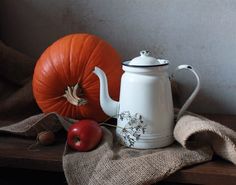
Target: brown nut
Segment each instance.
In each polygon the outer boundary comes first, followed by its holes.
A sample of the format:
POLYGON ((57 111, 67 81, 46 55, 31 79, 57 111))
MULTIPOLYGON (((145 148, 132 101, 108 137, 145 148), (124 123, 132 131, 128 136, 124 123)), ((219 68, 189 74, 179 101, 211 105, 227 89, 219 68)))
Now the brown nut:
POLYGON ((49 145, 53 144, 55 141, 55 134, 51 131, 43 131, 39 133, 37 137, 37 139, 38 143, 46 146, 49 145))

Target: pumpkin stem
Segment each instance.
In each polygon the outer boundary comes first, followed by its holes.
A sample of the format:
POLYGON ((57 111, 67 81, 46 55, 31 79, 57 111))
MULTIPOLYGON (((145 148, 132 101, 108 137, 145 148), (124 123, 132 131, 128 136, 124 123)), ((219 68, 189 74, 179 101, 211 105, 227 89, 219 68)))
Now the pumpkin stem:
POLYGON ((77 95, 77 91, 80 90, 81 92, 81 87, 80 89, 78 82, 73 88, 73 86, 71 87, 67 86, 67 90, 65 90, 65 94, 62 96, 66 98, 68 102, 69 102, 73 105, 77 106, 84 105, 87 103, 87 102, 88 101, 83 98, 78 97, 77 95))

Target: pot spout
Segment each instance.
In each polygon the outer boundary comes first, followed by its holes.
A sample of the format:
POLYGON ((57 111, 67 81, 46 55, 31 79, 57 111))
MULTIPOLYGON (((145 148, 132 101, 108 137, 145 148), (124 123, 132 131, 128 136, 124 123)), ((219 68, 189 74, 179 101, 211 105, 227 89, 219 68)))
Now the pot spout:
POLYGON ((108 90, 107 79, 105 74, 103 70, 102 71, 99 67, 95 67, 94 71, 92 72, 94 73, 99 77, 100 83, 100 104, 104 112, 111 117, 115 117, 116 118, 118 114, 119 106, 119 102, 112 100, 110 96, 109 95, 108 90))

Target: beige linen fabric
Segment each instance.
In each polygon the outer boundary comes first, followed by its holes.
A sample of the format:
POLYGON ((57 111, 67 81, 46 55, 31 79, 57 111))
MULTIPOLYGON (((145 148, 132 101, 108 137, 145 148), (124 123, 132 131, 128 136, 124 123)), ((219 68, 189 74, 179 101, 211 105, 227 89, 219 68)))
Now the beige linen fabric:
POLYGON ((66 147, 63 159, 63 167, 67 180, 70 185, 131 185, 152 184, 162 180, 183 167, 211 160, 212 156, 214 152, 226 159, 236 164, 236 160, 235 139, 236 133, 232 130, 223 126, 218 123, 209 120, 205 118, 191 115, 184 115, 177 123, 174 130, 175 139, 181 144, 175 143, 170 146, 164 148, 148 150, 140 150, 128 148, 119 145, 114 139, 112 132, 105 128, 103 128, 104 136, 102 142, 97 149, 84 153, 75 152, 66 147))
POLYGON ((174 132, 175 139, 184 147, 189 149, 194 148, 205 145, 211 146, 212 150, 217 154, 223 158, 230 161, 236 165, 236 132, 218 123, 199 116, 185 115, 178 122, 175 127, 174 132))
POLYGON ((71 123, 67 118, 64 118, 60 116, 56 113, 50 113, 46 114, 40 113, 42 114, 35 115, 21 121, 17 123, 6 126, 0 127, 0 133, 4 133, 13 134, 19 136, 32 137, 36 137, 38 133, 43 132, 41 131, 49 130, 55 132, 56 132, 63 128, 64 126, 65 130, 71 123))
POLYGON ((191 151, 184 148, 177 144, 175 144, 169 147, 161 149, 145 150, 141 150, 126 148, 112 143, 112 136, 110 131, 104 128, 104 137, 102 142, 98 148, 92 151, 84 153, 73 152, 67 146, 63 159, 63 167, 68 184, 73 185, 130 185, 153 184, 163 179, 183 167, 210 160, 212 156, 212 151, 208 148, 202 148, 199 150, 191 151))

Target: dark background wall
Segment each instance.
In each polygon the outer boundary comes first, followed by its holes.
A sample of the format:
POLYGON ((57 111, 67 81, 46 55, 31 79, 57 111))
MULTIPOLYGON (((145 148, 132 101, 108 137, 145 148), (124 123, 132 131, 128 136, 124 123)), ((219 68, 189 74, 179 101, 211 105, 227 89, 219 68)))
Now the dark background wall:
MULTIPOLYGON (((122 1, 112 0, 49 0, 45 1, 31 0, 1 0, 0 5, 0 25, 1 23, 0 35, 2 39, 7 44, 31 56, 38 58, 47 46, 57 39, 69 33, 82 32, 87 32, 98 35, 112 44, 122 55, 124 60, 127 60, 137 56, 140 50, 147 49, 152 51, 153 56, 170 60, 171 63, 170 72, 178 65, 184 63, 193 65, 199 72, 201 76, 202 88, 200 93, 190 109, 197 112, 211 112, 236 114, 236 80, 235 76, 236 64, 236 35, 236 1, 232 0, 206 0, 202 1, 196 0, 129 0, 122 1)), ((186 72, 176 76, 182 91, 181 98, 183 102, 194 86, 195 82, 191 74, 186 72)))

